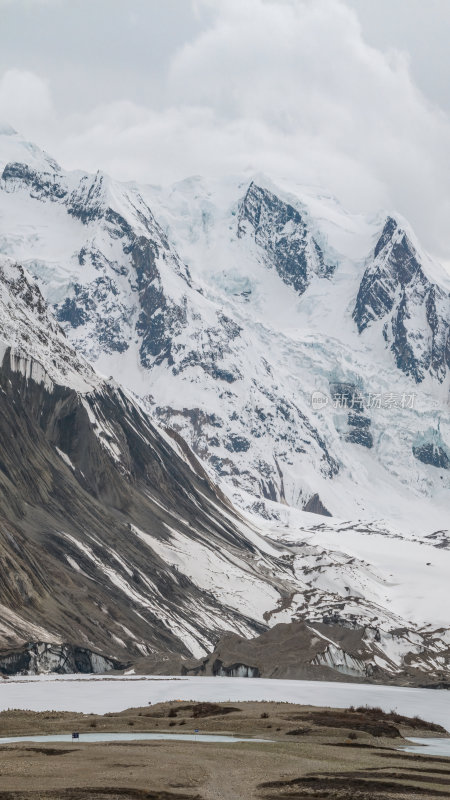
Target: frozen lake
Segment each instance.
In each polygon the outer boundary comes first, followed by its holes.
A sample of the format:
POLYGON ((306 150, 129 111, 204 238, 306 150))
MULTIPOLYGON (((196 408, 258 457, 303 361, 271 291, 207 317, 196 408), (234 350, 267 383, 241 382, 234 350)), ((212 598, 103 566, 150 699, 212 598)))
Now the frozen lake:
POLYGON ((450 739, 428 738, 407 738, 411 743, 411 745, 401 747, 400 749, 407 752, 424 754, 432 756, 445 756, 450 757, 450 739))
POLYGON ((409 716, 418 715, 426 720, 438 723, 450 731, 450 691, 347 683, 236 678, 128 676, 48 675, 33 677, 12 678, 0 682, 0 709, 62 710, 101 714, 170 700, 232 702, 251 700, 284 701, 317 706, 331 706, 343 708, 361 705, 379 706, 386 712, 393 710, 409 716))

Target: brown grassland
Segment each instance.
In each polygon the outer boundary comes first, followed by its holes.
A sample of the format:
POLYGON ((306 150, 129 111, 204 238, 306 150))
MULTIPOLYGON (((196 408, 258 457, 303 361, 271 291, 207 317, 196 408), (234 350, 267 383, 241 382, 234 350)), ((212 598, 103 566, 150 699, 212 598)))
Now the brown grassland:
POLYGON ((450 798, 450 759, 403 753, 396 748, 402 744, 404 735, 437 736, 446 734, 439 726, 367 708, 342 710, 301 706, 285 703, 239 703, 227 704, 172 702, 102 716, 55 712, 6 711, 0 714, 0 736, 81 732, 80 743, 26 743, 0 745, 0 800, 253 800, 431 800, 435 798, 450 798), (129 743, 83 744, 83 732, 163 732, 192 733, 197 727, 201 733, 221 733, 268 739, 268 743, 246 742, 229 744, 167 741, 138 741, 129 743))

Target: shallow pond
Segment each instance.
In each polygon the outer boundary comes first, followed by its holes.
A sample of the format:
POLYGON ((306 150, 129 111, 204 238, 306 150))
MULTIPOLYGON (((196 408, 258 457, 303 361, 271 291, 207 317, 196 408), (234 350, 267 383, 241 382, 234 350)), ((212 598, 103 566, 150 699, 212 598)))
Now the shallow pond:
POLYGON ((80 743, 119 742, 128 742, 146 740, 168 740, 187 741, 203 743, 208 742, 230 743, 243 742, 267 742, 270 740, 244 738, 222 735, 197 734, 143 733, 79 733, 79 739, 73 740, 71 734, 62 735, 39 735, 12 737, 4 737, 0 738, 0 745, 12 743, 27 742, 53 743, 57 742, 72 743, 76 744, 80 743))
POLYGON ((408 741, 412 744, 398 748, 406 752, 429 755, 432 756, 445 756, 450 757, 450 738, 412 738, 408 737, 408 741))

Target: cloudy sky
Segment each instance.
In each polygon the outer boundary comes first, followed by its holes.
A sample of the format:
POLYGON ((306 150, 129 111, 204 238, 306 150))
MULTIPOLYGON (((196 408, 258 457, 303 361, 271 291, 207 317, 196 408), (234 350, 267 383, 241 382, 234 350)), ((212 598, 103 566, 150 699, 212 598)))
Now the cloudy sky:
POLYGON ((450 29, 450 0, 161 0, 0 0, 0 118, 42 146, 68 168, 103 169, 119 179, 166 183, 193 174, 263 171, 275 179, 286 176, 324 186, 353 211, 371 212, 383 208, 406 215, 426 247, 446 261, 450 261, 450 56, 447 48, 450 29))

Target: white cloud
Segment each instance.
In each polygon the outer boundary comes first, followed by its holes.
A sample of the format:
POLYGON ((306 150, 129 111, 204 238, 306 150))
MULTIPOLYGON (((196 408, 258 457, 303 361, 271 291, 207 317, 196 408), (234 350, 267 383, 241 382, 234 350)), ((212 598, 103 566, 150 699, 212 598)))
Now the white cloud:
POLYGON ((217 15, 213 26, 194 42, 186 45, 173 61, 170 79, 178 103, 198 104, 214 109, 217 120, 226 125, 248 123, 254 132, 256 121, 265 128, 265 142, 252 141, 250 152, 268 162, 268 143, 275 162, 280 161, 280 152, 290 157, 292 170, 300 174, 316 173, 316 179, 333 190, 355 207, 382 200, 404 212, 427 236, 429 246, 433 243, 439 228, 449 247, 450 241, 446 232, 448 212, 448 178, 444 170, 449 154, 449 123, 445 116, 429 106, 412 82, 406 58, 398 52, 382 53, 364 42, 356 15, 344 4, 335 0, 293 0, 289 2, 216 0, 217 15))
POLYGON ((0 111, 2 119, 7 121, 17 128, 27 130, 29 126, 34 130, 41 125, 45 126, 54 113, 49 87, 46 82, 32 72, 15 69, 10 69, 4 73, 0 80, 0 111))
POLYGON ((192 173, 220 173, 244 170, 265 171, 275 178, 286 175, 325 186, 355 210, 376 210, 383 205, 407 216, 428 248, 450 255, 448 162, 450 146, 450 124, 444 114, 428 104, 411 79, 406 57, 395 51, 384 53, 365 43, 355 13, 341 0, 196 0, 197 11, 207 22, 206 28, 173 56, 164 92, 165 104, 157 110, 123 100, 99 106, 86 114, 73 114, 57 120, 45 85, 28 73, 26 79, 12 70, 0 94, 15 114, 9 120, 30 136, 37 130, 41 142, 68 166, 100 167, 118 177, 155 182, 175 180, 192 173), (21 96, 27 98, 19 126, 21 96))

